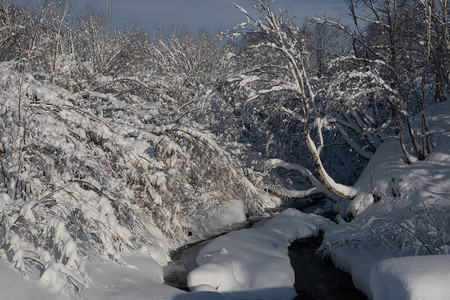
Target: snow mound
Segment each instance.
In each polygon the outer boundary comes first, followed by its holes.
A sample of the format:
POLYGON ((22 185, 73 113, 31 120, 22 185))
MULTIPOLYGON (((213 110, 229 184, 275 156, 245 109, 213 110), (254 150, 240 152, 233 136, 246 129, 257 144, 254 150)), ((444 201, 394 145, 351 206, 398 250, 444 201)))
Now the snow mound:
POLYGON ((367 215, 371 215, 382 211, 387 212, 395 211, 402 214, 406 213, 412 207, 432 205, 448 206, 444 199, 448 198, 450 182, 450 131, 450 102, 446 101, 429 108, 425 111, 426 118, 429 123, 431 139, 433 147, 431 154, 424 161, 416 161, 409 165, 404 162, 399 141, 393 138, 385 141, 377 150, 354 186, 359 190, 359 194, 348 207, 347 212, 356 216, 366 217, 363 213, 368 209, 367 215), (375 203, 383 205, 371 205, 375 203))
POLYGON ((296 294, 293 286, 294 280, 294 273, 288 255, 288 247, 294 240, 318 235, 319 231, 329 226, 329 221, 318 215, 309 215, 293 209, 288 209, 273 217, 256 224, 254 228, 241 230, 229 233, 214 240, 201 250, 197 257, 196 261, 199 267, 188 274, 188 285, 192 291, 203 290, 215 291, 228 294, 232 297, 259 299, 292 299, 296 294))
POLYGON ((208 225, 212 232, 220 232, 224 230, 227 230, 235 228, 235 226, 241 226, 247 222, 247 219, 245 213, 245 208, 243 202, 235 199, 236 200, 231 200, 223 205, 222 209, 217 212, 216 214, 212 215, 211 219, 208 225))
POLYGON ((382 260, 371 267, 370 285, 373 295, 373 299, 410 299, 421 300, 429 299, 440 300, 449 299, 450 295, 450 255, 441 255, 437 256, 404 257, 400 258, 382 260))

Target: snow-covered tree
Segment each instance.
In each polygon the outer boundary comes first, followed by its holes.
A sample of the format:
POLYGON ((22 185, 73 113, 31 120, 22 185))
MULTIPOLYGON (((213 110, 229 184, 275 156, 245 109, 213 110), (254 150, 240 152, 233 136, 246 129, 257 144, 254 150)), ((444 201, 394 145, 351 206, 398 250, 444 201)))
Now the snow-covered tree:
POLYGON ((284 11, 275 12, 267 1, 257 0, 254 5, 260 14, 260 18, 253 18, 244 8, 237 6, 240 11, 245 14, 249 22, 238 25, 231 34, 232 37, 240 37, 244 35, 252 35, 257 37, 254 43, 248 46, 247 51, 260 51, 266 56, 265 60, 254 64, 249 68, 229 78, 229 82, 243 88, 247 88, 248 95, 246 102, 258 101, 268 95, 276 95, 272 97, 267 97, 268 102, 260 101, 261 105, 269 105, 274 109, 283 111, 286 117, 293 118, 302 125, 302 135, 320 180, 316 179, 312 172, 301 166, 291 164, 275 159, 268 162, 273 166, 296 170, 301 173, 315 186, 301 195, 306 196, 317 192, 325 193, 333 199, 340 198, 351 199, 356 196, 356 191, 351 187, 336 183, 324 167, 321 156, 324 146, 323 130, 328 126, 327 118, 323 113, 323 104, 316 98, 318 90, 315 80, 308 74, 307 65, 309 57, 306 47, 305 37, 284 11), (277 99, 293 98, 293 106, 288 106, 282 101, 277 99))
POLYGON ((363 1, 348 1, 349 10, 356 30, 352 31, 338 22, 316 19, 321 25, 326 23, 347 33, 353 40, 353 51, 349 55, 343 56, 336 60, 339 69, 343 61, 355 66, 349 69, 342 69, 337 72, 344 80, 334 80, 329 91, 331 97, 347 94, 348 85, 340 83, 359 79, 364 88, 352 94, 366 102, 368 106, 358 106, 357 114, 361 116, 349 118, 345 111, 336 124, 346 140, 358 148, 358 143, 347 134, 357 131, 363 138, 366 150, 373 152, 385 136, 391 135, 393 131, 398 137, 401 143, 405 161, 409 163, 417 159, 422 160, 431 152, 432 142, 429 137, 429 128, 427 120, 423 117, 420 132, 416 132, 412 117, 435 101, 443 101, 446 97, 445 88, 448 76, 448 64, 442 60, 447 54, 442 43, 448 40, 448 34, 442 25, 445 20, 446 1, 427 3, 423 1, 377 1, 365 0, 363 1))

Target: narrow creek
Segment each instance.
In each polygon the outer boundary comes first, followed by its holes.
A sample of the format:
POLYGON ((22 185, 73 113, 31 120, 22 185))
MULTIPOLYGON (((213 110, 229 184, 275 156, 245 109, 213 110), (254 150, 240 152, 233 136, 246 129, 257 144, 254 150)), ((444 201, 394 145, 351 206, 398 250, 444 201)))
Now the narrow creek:
POLYGON ((289 255, 292 266, 295 272, 295 282, 294 286, 298 295, 297 299, 311 299, 334 300, 360 300, 367 299, 362 292, 358 290, 354 287, 352 279, 350 275, 334 267, 333 262, 329 259, 322 260, 315 252, 322 243, 322 234, 321 236, 302 239, 295 241, 289 248, 289 255))
POLYGON ((171 256, 172 261, 168 265, 163 268, 164 272, 164 278, 165 284, 175 287, 182 290, 189 291, 187 284, 187 277, 188 273, 197 267, 195 259, 200 250, 209 242, 209 240, 187 245, 181 248, 174 252, 171 256))
MULTIPOLYGON (((297 299, 314 299, 335 300, 344 299, 352 300, 367 299, 364 294, 355 288, 350 275, 335 268, 331 260, 327 259, 322 260, 315 252, 322 242, 322 234, 321 236, 297 240, 289 248, 289 255, 292 266, 295 272, 295 282, 294 286, 298 294, 297 299)), ((212 239, 188 245, 176 251, 172 254, 172 262, 164 268, 164 275, 165 284, 184 290, 189 291, 187 284, 187 274, 196 267, 195 259, 199 251, 212 239)), ((323 202, 315 203, 302 203, 290 206, 307 213, 313 212, 317 209, 322 207, 323 202)), ((244 227, 247 228, 252 226, 250 224, 244 227)))

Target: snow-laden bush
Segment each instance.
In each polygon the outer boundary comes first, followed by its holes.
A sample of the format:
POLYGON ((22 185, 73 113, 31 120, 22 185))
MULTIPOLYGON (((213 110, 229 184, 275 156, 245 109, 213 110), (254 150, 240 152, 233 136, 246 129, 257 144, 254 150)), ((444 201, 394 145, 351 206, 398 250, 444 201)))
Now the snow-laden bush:
POLYGON ((2 81, 0 129, 2 133, 0 150, 2 198, 1 225, 2 257, 8 260, 25 275, 32 274, 44 281, 54 282, 48 278, 52 272, 64 275, 76 290, 88 286, 84 266, 86 257, 90 255, 103 255, 120 262, 119 252, 128 249, 140 249, 145 246, 155 252, 167 253, 166 240, 145 212, 133 200, 137 193, 126 186, 126 180, 135 180, 140 176, 135 172, 125 172, 126 168, 136 168, 136 163, 124 164, 124 170, 114 170, 114 162, 125 162, 130 159, 121 151, 120 138, 113 139, 111 128, 105 122, 67 100, 68 94, 61 90, 56 93, 49 88, 41 86, 29 75, 17 73, 3 66, 1 74, 2 81))
POLYGON ((400 250, 409 254, 418 255, 424 255, 449 254, 450 246, 450 219, 447 217, 450 211, 448 208, 439 206, 428 206, 424 203, 422 208, 414 209, 409 218, 399 219, 387 217, 375 217, 370 220, 367 225, 363 227, 363 231, 367 236, 371 237, 384 247, 389 251, 393 251, 400 250))
POLYGON ((193 127, 176 124, 163 125, 164 112, 138 98, 120 100, 114 96, 92 92, 72 93, 59 87, 43 84, 28 74, 14 71, 15 64, 4 64, 0 68, 1 85, 0 100, 0 129, 1 133, 0 156, 0 206, 2 258, 8 260, 25 275, 53 284, 59 289, 70 286, 76 291, 88 287, 88 275, 84 267, 87 256, 101 256, 121 262, 120 252, 130 250, 142 251, 165 263, 169 249, 183 245, 189 240, 198 239, 211 234, 207 221, 231 199, 242 199, 248 212, 260 211, 263 207, 263 194, 246 179, 238 162, 216 144, 213 136, 193 127))

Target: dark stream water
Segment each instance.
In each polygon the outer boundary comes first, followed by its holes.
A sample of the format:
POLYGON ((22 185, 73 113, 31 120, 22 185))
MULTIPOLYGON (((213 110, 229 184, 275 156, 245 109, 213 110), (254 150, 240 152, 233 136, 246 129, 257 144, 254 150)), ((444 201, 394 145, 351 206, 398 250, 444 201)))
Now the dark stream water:
POLYGON ((346 300, 360 300, 367 299, 364 294, 355 288, 350 275, 334 267, 330 259, 326 259, 322 260, 315 252, 321 244, 322 240, 322 236, 318 236, 295 241, 289 248, 289 255, 292 266, 295 272, 295 282, 294 286, 298 295, 297 299, 346 300))
MULTIPOLYGON (((319 247, 322 241, 322 236, 297 240, 289 248, 289 255, 292 266, 295 272, 295 288, 298 294, 296 299, 347 300, 360 300, 367 299, 364 294, 355 288, 350 275, 335 268, 332 262, 328 259, 322 260, 315 252, 319 247)), ((187 274, 196 267, 195 258, 200 250, 209 242, 209 240, 185 246, 172 254, 172 262, 164 268, 165 279, 165 283, 171 286, 188 291, 186 280, 187 274)), ((321 204, 301 203, 300 205, 291 205, 304 212, 312 212, 321 206, 321 204)))
POLYGON ((187 291, 189 291, 187 284, 187 277, 188 273, 197 267, 195 259, 200 250, 207 244, 209 240, 207 241, 200 242, 193 244, 187 245, 178 250, 171 255, 172 260, 168 265, 164 267, 164 278, 165 284, 187 291))

